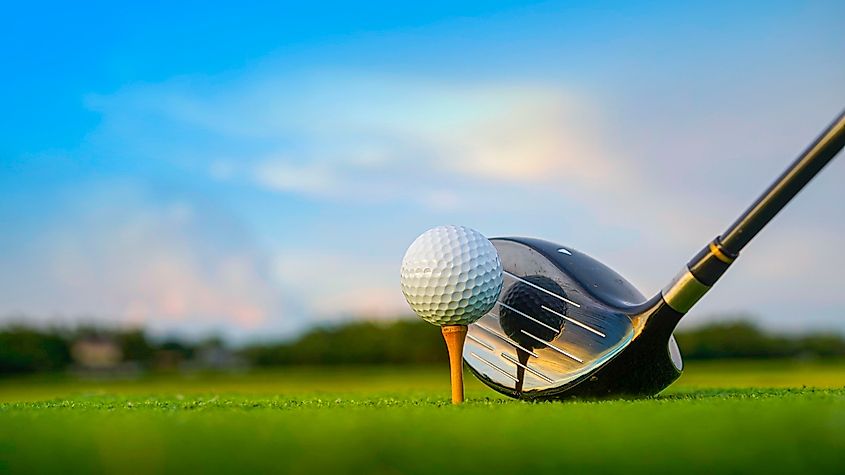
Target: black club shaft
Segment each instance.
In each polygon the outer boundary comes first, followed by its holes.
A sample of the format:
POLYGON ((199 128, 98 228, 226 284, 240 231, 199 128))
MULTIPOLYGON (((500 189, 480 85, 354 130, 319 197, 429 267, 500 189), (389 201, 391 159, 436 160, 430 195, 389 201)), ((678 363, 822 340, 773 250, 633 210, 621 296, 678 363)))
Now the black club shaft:
POLYGON ((845 112, 843 112, 789 167, 718 239, 723 251, 732 256, 736 256, 755 235, 829 162, 845 145, 845 112))

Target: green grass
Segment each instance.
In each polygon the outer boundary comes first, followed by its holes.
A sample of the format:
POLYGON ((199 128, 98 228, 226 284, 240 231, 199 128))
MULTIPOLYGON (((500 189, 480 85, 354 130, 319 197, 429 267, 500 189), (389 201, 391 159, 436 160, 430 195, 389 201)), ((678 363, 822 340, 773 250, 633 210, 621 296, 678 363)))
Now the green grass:
POLYGON ((0 380, 0 472, 217 473, 418 473, 422 474, 555 472, 560 473, 841 473, 845 451, 845 363, 766 363, 691 364, 682 379, 658 398, 630 401, 524 403, 499 397, 468 377, 468 403, 459 408, 448 405, 448 375, 445 368, 299 370, 231 375, 162 376, 121 381, 82 381, 60 377, 0 380))

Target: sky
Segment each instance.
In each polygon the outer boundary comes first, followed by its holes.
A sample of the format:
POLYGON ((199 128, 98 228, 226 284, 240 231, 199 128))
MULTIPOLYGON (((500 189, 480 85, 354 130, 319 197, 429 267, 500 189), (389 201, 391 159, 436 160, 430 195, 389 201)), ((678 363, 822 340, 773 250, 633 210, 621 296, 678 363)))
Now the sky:
MULTIPOLYGON (((488 236, 537 236, 578 249, 609 264, 647 294, 655 293, 706 243, 721 232, 845 106, 845 5, 841 2, 428 2, 412 5, 389 2, 352 3, 254 2, 22 3, 6 6, 0 33, 0 323, 139 325, 158 333, 192 335, 220 334, 235 339, 275 338, 351 319, 390 319, 410 313, 398 286, 398 269, 406 247, 424 230, 440 224, 467 224, 488 236)), ((768 329, 786 332, 845 330, 844 256, 841 250, 845 226, 845 160, 834 161, 744 252, 738 262, 681 324, 689 327, 744 313, 768 329)))

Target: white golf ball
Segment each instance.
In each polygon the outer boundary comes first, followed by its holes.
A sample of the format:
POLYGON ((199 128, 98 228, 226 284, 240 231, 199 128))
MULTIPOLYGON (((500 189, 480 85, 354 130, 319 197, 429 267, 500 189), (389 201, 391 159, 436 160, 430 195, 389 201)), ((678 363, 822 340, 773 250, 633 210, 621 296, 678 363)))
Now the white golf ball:
POLYGON ((449 225, 436 227, 425 232, 412 243, 404 256, 401 268, 401 285, 403 293, 412 310, 423 319, 435 325, 465 325, 476 321, 488 312, 495 304, 503 286, 503 270, 496 250, 492 243, 479 232, 466 227, 449 225))

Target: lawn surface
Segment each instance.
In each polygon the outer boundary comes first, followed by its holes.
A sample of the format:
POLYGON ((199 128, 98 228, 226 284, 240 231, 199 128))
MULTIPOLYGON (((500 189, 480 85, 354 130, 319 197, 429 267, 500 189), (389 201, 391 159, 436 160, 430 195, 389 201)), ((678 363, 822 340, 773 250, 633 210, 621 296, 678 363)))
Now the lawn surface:
POLYGON ((0 380, 0 473, 64 472, 168 473, 412 473, 444 475, 451 473, 659 473, 842 473, 845 468, 845 363, 762 363, 690 364, 681 380, 658 398, 633 401, 527 403, 501 398, 468 376, 468 403, 461 407, 449 406, 447 369, 303 369, 279 372, 221 375, 160 376, 128 380, 83 380, 56 377, 0 380))

